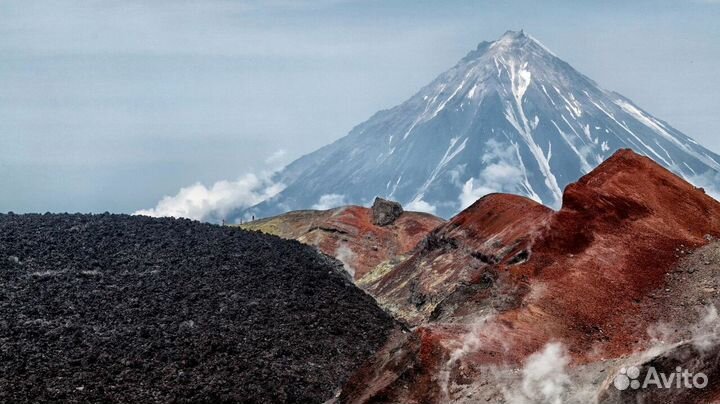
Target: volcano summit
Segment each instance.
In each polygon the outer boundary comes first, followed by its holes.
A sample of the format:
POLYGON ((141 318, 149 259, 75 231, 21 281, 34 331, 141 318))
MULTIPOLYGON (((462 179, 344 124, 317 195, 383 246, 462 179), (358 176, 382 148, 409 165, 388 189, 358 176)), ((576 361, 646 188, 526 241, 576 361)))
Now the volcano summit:
POLYGON ((278 195, 236 215, 264 217, 291 210, 309 208, 324 196, 342 196, 346 203, 369 205, 377 194, 398 201, 412 210, 424 210, 449 218, 487 193, 498 192, 519 194, 555 208, 560 206, 564 187, 589 172, 619 149, 628 148, 651 158, 682 177, 697 184, 702 177, 720 173, 720 157, 664 122, 652 116, 623 96, 600 88, 595 82, 577 71, 523 31, 509 31, 494 42, 482 42, 455 65, 399 106, 378 112, 341 139, 293 162, 275 176, 274 180, 287 186, 278 195))

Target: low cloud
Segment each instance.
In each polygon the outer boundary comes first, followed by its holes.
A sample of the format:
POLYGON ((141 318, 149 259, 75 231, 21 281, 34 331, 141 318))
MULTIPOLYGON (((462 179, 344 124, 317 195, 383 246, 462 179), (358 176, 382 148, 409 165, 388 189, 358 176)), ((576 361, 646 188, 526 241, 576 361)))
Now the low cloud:
POLYGON ((312 209, 317 210, 326 210, 346 205, 345 196, 340 194, 325 194, 320 197, 317 203, 312 206, 312 209))
POLYGON ((512 144, 505 147, 495 140, 491 140, 487 142, 488 152, 483 155, 482 160, 485 166, 477 178, 471 178, 464 183, 459 197, 462 210, 466 208, 485 195, 498 192, 517 192, 519 184, 523 183, 523 173, 517 160, 515 147, 512 144))
POLYGON ((696 175, 689 178, 688 179, 689 182, 698 187, 704 188, 707 194, 715 199, 720 201, 720 173, 712 171, 709 171, 702 175, 696 175))
POLYGON ((176 195, 163 197, 154 208, 138 211, 133 214, 155 217, 166 217, 185 218, 210 222, 219 222, 226 219, 227 214, 234 210, 250 207, 263 201, 275 195, 284 189, 284 184, 274 183, 270 178, 271 174, 263 175, 247 174, 235 181, 218 181, 208 187, 200 183, 181 188, 176 195))
POLYGON ((423 212, 435 215, 437 210, 436 206, 433 205, 425 201, 420 198, 414 200, 405 206, 405 210, 412 211, 423 212))

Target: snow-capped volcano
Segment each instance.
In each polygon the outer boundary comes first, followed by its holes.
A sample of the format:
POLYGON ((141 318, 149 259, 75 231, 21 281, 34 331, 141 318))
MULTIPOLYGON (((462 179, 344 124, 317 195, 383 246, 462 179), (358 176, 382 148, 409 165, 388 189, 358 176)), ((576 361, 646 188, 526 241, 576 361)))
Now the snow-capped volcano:
POLYGON ((260 217, 293 210, 310 208, 322 202, 369 204, 376 195, 398 200, 412 209, 427 210, 448 218, 487 193, 502 192, 524 195, 552 207, 560 207, 563 187, 590 171, 620 148, 630 148, 651 158, 688 180, 720 173, 720 157, 699 145, 694 140, 649 114, 621 95, 607 91, 560 59, 536 40, 523 32, 510 31, 494 42, 483 42, 455 65, 401 105, 377 113, 339 140, 297 160, 276 175, 275 180, 287 186, 283 192, 247 211, 260 217))

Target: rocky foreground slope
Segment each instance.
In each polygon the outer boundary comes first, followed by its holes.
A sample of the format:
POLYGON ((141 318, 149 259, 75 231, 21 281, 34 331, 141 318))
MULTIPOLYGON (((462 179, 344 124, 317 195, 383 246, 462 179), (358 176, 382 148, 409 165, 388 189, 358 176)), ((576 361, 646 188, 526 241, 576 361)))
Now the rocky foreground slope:
POLYGON ((717 282, 720 272, 715 240, 720 234, 720 203, 647 158, 624 149, 564 191, 562 210, 555 212, 524 197, 496 194, 487 196, 430 234, 407 260, 374 278, 365 287, 386 307, 414 328, 413 333, 397 335, 345 385, 339 403, 551 402, 556 403, 629 402, 696 403, 720 400, 719 323, 715 307, 720 301, 717 282), (635 390, 619 391, 612 384, 625 366, 652 364, 672 373, 677 366, 707 373, 711 382, 705 389, 635 390))
POLYGON ((359 206, 347 206, 323 211, 315 210, 297 211, 244 224, 239 227, 249 230, 256 230, 305 243, 316 247, 321 251, 342 261, 345 267, 353 276, 355 280, 360 280, 369 272, 378 266, 398 259, 410 253, 417 244, 432 230, 444 223, 444 220, 426 213, 404 211, 400 205, 377 197, 371 209, 359 206))
POLYGON ((257 233, 201 224, 193 221, 109 215, 9 215, 0 216, 0 402, 16 403, 33 402, 321 402, 331 397, 340 383, 383 343, 395 323, 367 295, 352 285, 339 263, 301 244, 257 233))

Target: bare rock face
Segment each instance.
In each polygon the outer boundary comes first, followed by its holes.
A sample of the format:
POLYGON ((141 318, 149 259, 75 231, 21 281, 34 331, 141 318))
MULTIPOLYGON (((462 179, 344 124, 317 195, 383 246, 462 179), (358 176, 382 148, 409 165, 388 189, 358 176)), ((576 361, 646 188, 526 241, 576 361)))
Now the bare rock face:
POLYGON ((378 226, 386 226, 395 222, 403 213, 403 209, 400 203, 393 201, 386 200, 377 196, 372 207, 373 223, 378 226))

